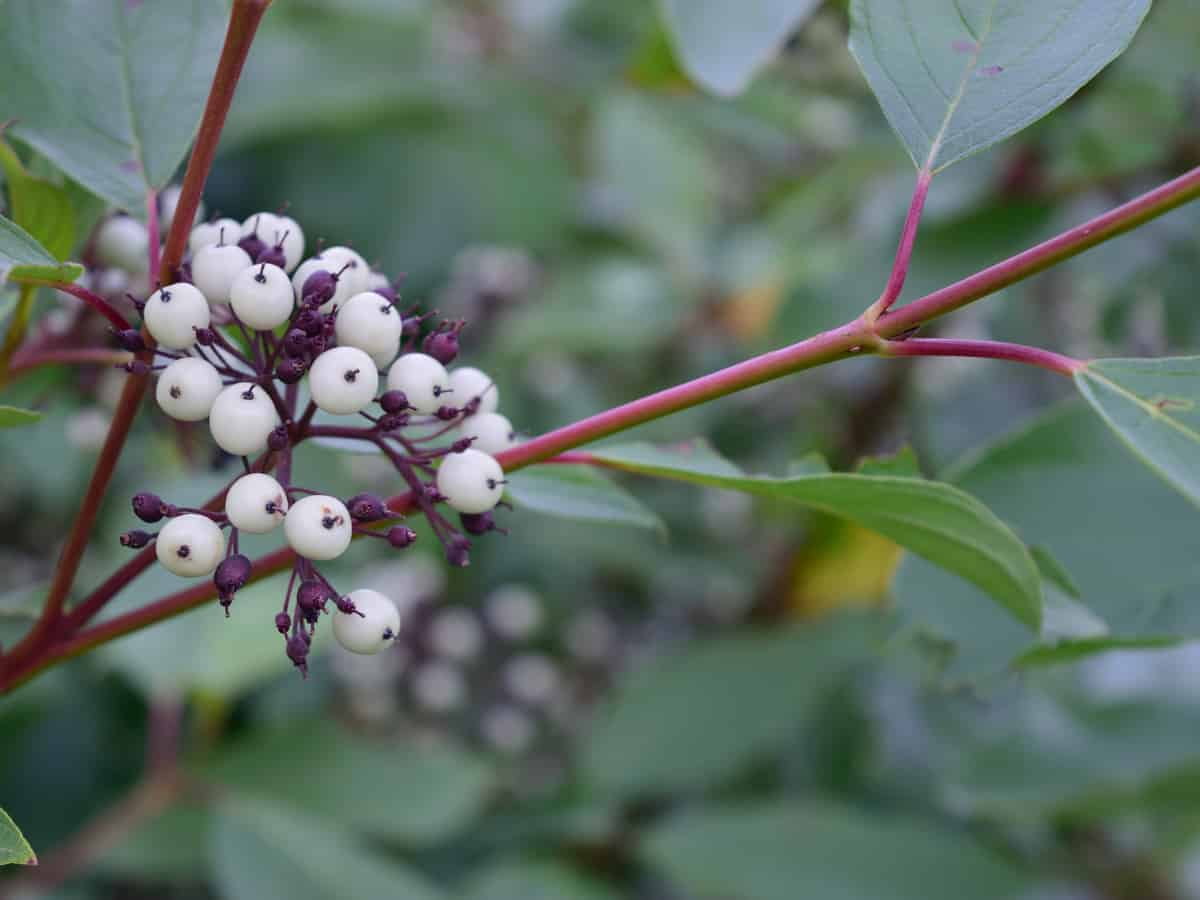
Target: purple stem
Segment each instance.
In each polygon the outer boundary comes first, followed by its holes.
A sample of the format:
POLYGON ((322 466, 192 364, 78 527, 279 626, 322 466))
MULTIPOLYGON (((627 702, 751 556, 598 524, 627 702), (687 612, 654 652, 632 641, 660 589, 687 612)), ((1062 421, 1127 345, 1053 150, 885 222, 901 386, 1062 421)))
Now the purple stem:
POLYGON ((919 172, 889 278, 884 291, 869 309, 866 315, 869 321, 874 321, 884 314, 901 294, 906 278, 920 221, 932 178, 932 172, 927 168, 923 168, 919 172))
POLYGON ((901 341, 885 341, 878 354, 887 357, 962 357, 985 358, 1019 362, 1035 366, 1070 377, 1079 369, 1086 365, 1083 361, 1051 351, 1014 343, 984 340, 964 340, 933 338, 911 338, 901 341))

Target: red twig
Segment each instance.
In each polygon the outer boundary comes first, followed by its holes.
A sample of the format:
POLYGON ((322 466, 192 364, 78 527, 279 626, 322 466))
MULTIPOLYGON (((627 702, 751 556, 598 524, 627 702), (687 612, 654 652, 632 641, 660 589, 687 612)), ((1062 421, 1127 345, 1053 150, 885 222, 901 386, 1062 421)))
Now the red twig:
POLYGON ((21 278, 18 283, 51 288, 65 292, 79 299, 107 318, 116 330, 125 330, 131 327, 129 322, 103 298, 77 284, 52 280, 32 279, 21 278))
POLYGON ((902 341, 885 341, 878 354, 889 357, 962 357, 985 358, 1018 362, 1035 366, 1069 377, 1086 364, 1082 361, 1047 350, 1014 343, 985 340, 962 340, 935 338, 910 338, 902 341))
POLYGON ((885 313, 901 294, 906 278, 920 221, 932 178, 932 173, 927 167, 919 170, 908 212, 903 227, 892 269, 884 291, 875 303, 871 306, 866 315, 867 319, 872 322, 885 313))

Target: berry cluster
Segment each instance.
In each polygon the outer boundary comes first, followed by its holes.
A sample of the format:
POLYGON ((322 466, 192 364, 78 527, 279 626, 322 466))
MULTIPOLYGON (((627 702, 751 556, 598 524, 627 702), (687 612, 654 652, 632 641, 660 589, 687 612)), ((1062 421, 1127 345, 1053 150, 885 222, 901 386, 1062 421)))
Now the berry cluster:
MULTIPOLYGON (((400 311, 395 287, 350 247, 331 246, 302 262, 306 240, 298 222, 287 216, 262 211, 243 222, 223 218, 197 225, 189 237, 189 254, 173 283, 159 286, 143 301, 134 300, 157 347, 153 364, 131 361, 128 370, 157 373, 156 402, 169 417, 189 423, 207 419, 212 439, 224 452, 241 458, 247 472, 228 487, 222 511, 178 507, 144 491, 133 498, 133 512, 145 523, 165 522, 156 535, 138 529, 122 535, 122 544, 137 548, 154 542, 157 558, 170 572, 187 577, 212 576, 226 615, 236 592, 252 577, 251 561, 238 551, 238 533, 264 534, 283 524, 284 537, 297 556, 277 621, 289 658, 305 673, 313 633, 322 613, 332 613, 334 637, 349 651, 369 655, 390 644, 400 631, 400 615, 394 601, 372 589, 340 594, 315 566, 343 554, 355 534, 376 537, 399 549, 412 545, 417 533, 402 524, 383 525, 396 515, 381 497, 363 493, 345 501, 292 483, 292 448, 307 438, 325 436, 373 443, 397 470, 453 565, 468 565, 471 538, 497 529, 492 512, 504 497, 504 473, 494 456, 514 443, 513 425, 497 411, 499 390, 484 372, 470 367, 445 368, 457 358, 462 321, 431 323, 429 315, 400 311), (313 421, 318 410, 333 416, 360 416, 367 424, 345 425, 313 421), (442 503, 458 514, 457 527, 444 516, 442 503)), ((112 258, 128 226, 125 218, 115 218, 102 225, 98 240, 112 258)), ((145 350, 142 334, 132 329, 116 335, 125 350, 145 350)))

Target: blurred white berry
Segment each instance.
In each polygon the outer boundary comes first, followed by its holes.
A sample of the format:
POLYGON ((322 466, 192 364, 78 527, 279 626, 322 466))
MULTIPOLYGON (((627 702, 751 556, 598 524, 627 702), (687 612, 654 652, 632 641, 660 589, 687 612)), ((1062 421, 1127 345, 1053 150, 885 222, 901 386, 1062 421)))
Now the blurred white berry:
POLYGON ((117 267, 131 273, 145 272, 149 265, 149 231, 143 223, 127 215, 115 215, 104 221, 98 229, 95 240, 95 253, 100 262, 107 266, 117 267))
POLYGON ((464 418, 458 428, 458 436, 475 438, 470 447, 493 456, 512 447, 516 443, 514 430, 510 421, 502 414, 491 412, 478 414, 464 418))
POLYGON ((439 612, 429 625, 428 640, 429 648, 439 655, 463 663, 469 662, 477 658, 483 646, 484 635, 479 622, 473 613, 465 609, 450 607, 439 612))
POLYGON ((531 746, 536 735, 536 724, 528 714, 517 708, 506 704, 500 704, 485 711, 480 721, 480 731, 485 741, 494 749, 506 754, 515 755, 525 752, 531 746))
POLYGON ((529 639, 538 632, 543 620, 542 599, 529 587, 517 584, 509 584, 497 588, 484 599, 484 614, 492 629, 500 636, 508 640, 519 641, 529 639))
POLYGON ((502 675, 505 687, 514 698, 530 705, 540 705, 549 701, 557 691, 560 682, 558 668, 549 658, 542 654, 529 653, 520 655, 506 663, 502 675))
POLYGON ((451 662, 435 660, 419 665, 411 674, 411 688, 415 702, 426 711, 434 713, 445 713, 461 707, 467 698, 467 686, 461 670, 451 662))
POLYGON ((472 401, 478 399, 479 403, 476 412, 482 414, 495 412, 499 403, 499 392, 490 376, 477 368, 471 367, 457 367, 449 373, 452 400, 455 406, 462 408, 472 401))

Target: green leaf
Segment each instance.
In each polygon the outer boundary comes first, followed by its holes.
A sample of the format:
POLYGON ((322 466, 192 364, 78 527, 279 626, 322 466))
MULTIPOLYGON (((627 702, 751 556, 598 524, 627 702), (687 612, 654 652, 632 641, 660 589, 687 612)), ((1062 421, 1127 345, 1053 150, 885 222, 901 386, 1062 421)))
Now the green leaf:
POLYGON ((966 837, 962 831, 935 827, 923 820, 857 812, 839 805, 782 805, 704 810, 671 819, 651 832, 642 849, 647 860, 689 896, 704 898, 736 897, 742 900, 901 900, 1005 900, 1019 896, 1027 884, 1019 872, 966 837))
POLYGON ((82 273, 82 267, 73 263, 61 263, 24 230, 7 218, 0 216, 0 274, 5 274, 9 281, 18 282, 27 279, 73 281, 82 273))
POLYGON ((810 714, 824 693, 851 665, 870 656, 879 635, 875 618, 847 617, 776 633, 752 633, 698 643, 659 661, 621 684, 604 715, 598 718, 586 747, 583 772, 592 785, 617 793, 660 792, 705 787, 778 750, 810 714))
POLYGON ((75 213, 67 192, 49 181, 33 176, 26 172, 17 155, 4 141, 0 139, 0 168, 3 168, 7 183, 13 220, 25 230, 57 259, 66 259, 73 247, 76 230, 75 213))
POLYGON ((329 821, 410 844, 429 844, 446 838, 473 821, 486 801, 493 785, 489 769, 475 758, 447 745, 427 751, 409 745, 365 740, 329 723, 304 723, 291 728, 258 733, 206 768, 203 776, 240 792, 285 804, 329 821), (338 775, 307 780, 303 790, 296 790, 296 771, 327 771, 338 775))
POLYGON ((199 880, 205 876, 207 866, 206 843, 211 823, 211 816, 206 806, 177 804, 140 825, 98 859, 97 866, 106 872, 129 878, 160 881, 177 880, 199 880))
POLYGON ((1061 105, 1126 48, 1150 8, 1149 0, 934 0, 852 0, 850 47, 887 117, 918 168, 937 171, 1020 131, 1061 105))
POLYGON ((5 59, 5 77, 0 80, 0 118, 17 118, 10 131, 88 189, 135 215, 143 215, 147 190, 164 186, 177 169, 195 133, 217 59, 227 6, 215 0, 165 0, 133 4, 120 0, 12 0, 0 6, 0 58, 5 59))
MULTIPOLYGON (((236 797, 222 803, 215 822, 210 847, 214 877, 219 894, 227 900, 340 900, 347 897, 393 898, 397 900, 436 900, 443 895, 420 875, 392 858, 383 856, 354 835, 325 820, 271 805, 236 797)), ((345 772, 336 759, 329 761, 330 769, 295 783, 293 790, 299 794, 320 781, 338 781, 345 772)), ((403 794, 393 793, 386 780, 376 786, 400 808, 404 803, 403 794)))
POLYGON ((41 412, 5 405, 0 405, 0 428, 6 428, 19 427, 36 423, 43 417, 41 412))
POLYGON ((1128 452, 1103 422, 1081 403, 1072 403, 1025 423, 1001 439, 974 452, 943 476, 983 501, 1035 547, 1044 548, 1067 573, 1088 613, 1107 628, 1110 636, 1086 638, 1073 626, 1075 636, 1063 642, 1059 606, 1069 599, 1069 592, 1048 590, 1045 637, 1018 626, 978 589, 913 556, 903 560, 893 586, 897 609, 915 632, 931 637, 950 650, 944 675, 955 681, 999 674, 1025 655, 1024 663, 1065 661, 1121 646, 1138 646, 1200 635, 1200 608, 1196 603, 1195 507, 1142 466, 1130 465, 1128 452))
POLYGON ((1075 373, 1075 381, 1084 397, 1135 454, 1170 485, 1195 503, 1200 504, 1200 357, 1154 359, 1109 359, 1093 361, 1075 373))
POLYGON ((25 864, 36 865, 38 861, 36 855, 19 829, 8 814, 0 807, 0 865, 25 864))
POLYGON ((665 450, 643 443, 601 448, 588 452, 606 465, 628 471, 741 491, 781 501, 793 502, 853 521, 883 535, 920 556, 982 588, 1023 624, 1036 630, 1040 621, 1041 581, 1031 556, 1016 535, 977 499, 948 484, 909 477, 855 473, 833 473, 812 469, 782 478, 743 475, 704 444, 693 444, 681 449, 665 450))
POLYGON ((460 895, 463 900, 577 900, 618 900, 618 893, 561 863, 549 861, 527 861, 505 860, 473 875, 460 895))
POLYGON ((508 474, 506 491, 516 506, 540 513, 579 521, 640 527, 655 530, 665 534, 666 528, 661 519, 628 492, 604 475, 586 466, 562 465, 543 465, 508 474))
POLYGON ((717 95, 732 96, 742 92, 760 70, 773 60, 789 37, 819 6, 820 0, 744 0, 735 4, 722 0, 662 0, 662 13, 683 67, 692 79, 717 95))

